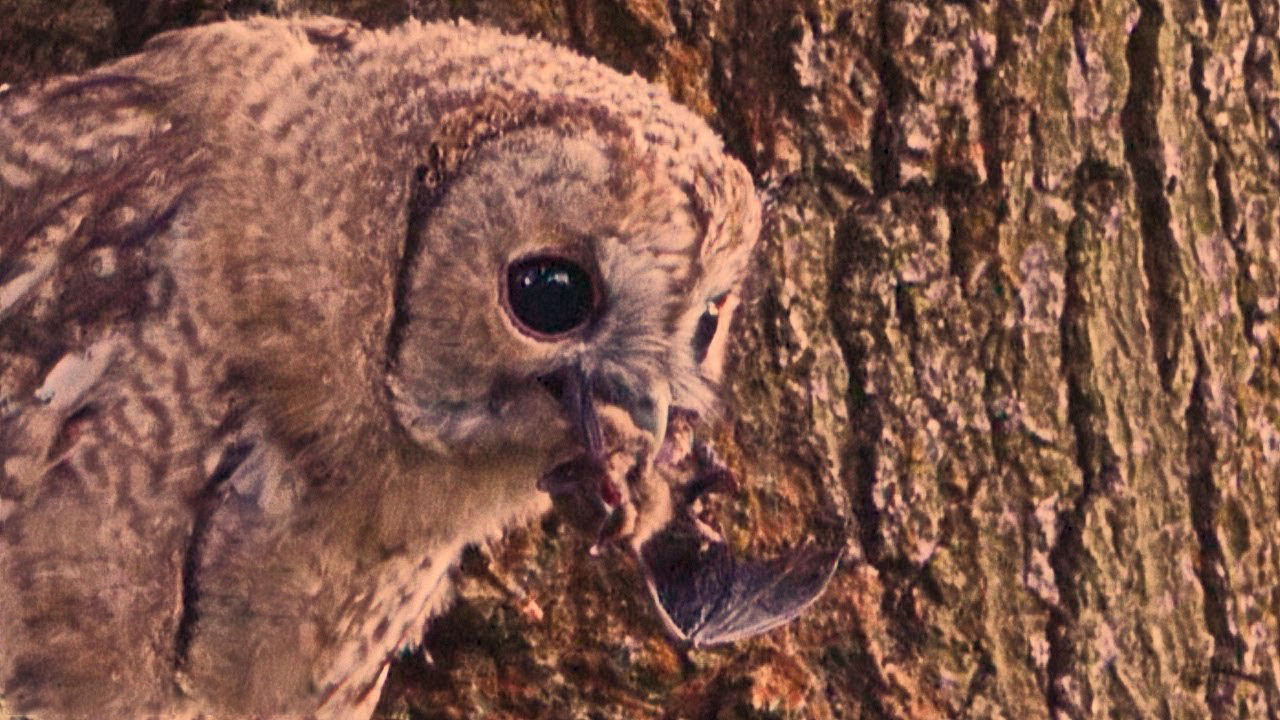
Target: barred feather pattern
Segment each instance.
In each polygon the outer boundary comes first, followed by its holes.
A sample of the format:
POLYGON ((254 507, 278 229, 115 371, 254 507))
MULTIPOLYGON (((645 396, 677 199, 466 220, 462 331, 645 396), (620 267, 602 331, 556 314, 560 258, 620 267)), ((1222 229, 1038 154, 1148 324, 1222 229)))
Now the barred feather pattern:
MULTIPOLYGON (((0 388, 0 697, 4 710, 56 716, 301 714, 357 718, 372 713, 390 656, 416 638, 449 597, 446 571, 462 548, 547 509, 534 481, 576 446, 558 405, 524 385, 485 393, 527 370, 560 359, 623 384, 661 384, 678 405, 707 411, 714 401, 714 381, 687 343, 707 302, 734 289, 759 230, 759 209, 749 177, 702 121, 646 83, 546 44, 464 24, 411 24, 389 31, 367 31, 340 20, 314 18, 226 23, 159 36, 140 53, 93 72, 0 91, 0 388), (459 218, 500 212, 465 204, 457 189, 488 167, 506 182, 541 183, 514 158, 521 142, 548 167, 610 187, 585 219, 615 233, 592 246, 616 310, 593 337, 550 355, 488 314, 458 367, 443 367, 444 350, 477 315, 461 291, 426 308, 405 307, 405 278, 488 246, 436 247, 431 239, 465 234, 432 227, 434 213, 457 205, 459 218), (403 405, 429 420, 406 430, 403 405)), ((555 198, 545 187, 527 196, 544 216, 555 198)), ((539 242, 581 243, 551 223, 539 242)), ((458 259, 458 272, 487 272, 458 259)), ((493 228, 524 225, 499 216, 493 228)))

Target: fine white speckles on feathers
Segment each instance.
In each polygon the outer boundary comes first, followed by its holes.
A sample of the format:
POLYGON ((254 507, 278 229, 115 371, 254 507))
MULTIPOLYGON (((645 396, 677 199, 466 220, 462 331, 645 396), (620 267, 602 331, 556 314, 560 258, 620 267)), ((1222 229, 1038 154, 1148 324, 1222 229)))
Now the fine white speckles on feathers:
POLYGON ((34 395, 37 400, 47 405, 53 412, 64 412, 73 408, 82 398, 86 391, 98 381, 111 363, 118 345, 114 338, 106 338, 97 342, 82 352, 68 354, 56 363, 34 395))
POLYGON ((30 259, 31 269, 21 273, 7 281, 4 285, 0 285, 0 318, 4 317, 17 301, 22 298, 40 282, 44 280, 53 269, 56 261, 56 255, 52 252, 46 252, 38 256, 30 259))

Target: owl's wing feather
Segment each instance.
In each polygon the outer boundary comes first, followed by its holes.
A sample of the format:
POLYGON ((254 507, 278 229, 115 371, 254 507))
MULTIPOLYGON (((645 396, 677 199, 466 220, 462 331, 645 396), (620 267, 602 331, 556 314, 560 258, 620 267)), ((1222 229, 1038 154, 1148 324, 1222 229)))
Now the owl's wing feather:
POLYGON ((99 73, 0 93, 0 295, 0 638, 0 692, 11 711, 106 714, 156 707, 173 653, 173 635, 181 604, 181 565, 192 524, 191 503, 202 483, 201 448, 218 405, 197 392, 199 370, 183 358, 200 352, 198 332, 183 329, 182 311, 163 261, 179 222, 197 153, 181 123, 166 114, 162 92, 133 77, 99 73), (146 688, 109 675, 123 668, 154 681, 146 688))
MULTIPOLYGON (((57 79, 39 86, 0 92, 0 197, 0 320, 5 321, 2 351, 22 351, 13 345, 54 341, 48 334, 25 335, 16 331, 37 323, 53 334, 83 334, 102 321, 111 322, 136 298, 123 297, 124 291, 148 269, 143 262, 156 256, 146 241, 164 230, 176 211, 198 158, 186 127, 165 110, 163 92, 131 76, 99 73, 80 78, 57 79), (85 272, 104 282, 92 282, 85 272)), ((2 386, 11 392, 17 386, 8 381, 2 386)))

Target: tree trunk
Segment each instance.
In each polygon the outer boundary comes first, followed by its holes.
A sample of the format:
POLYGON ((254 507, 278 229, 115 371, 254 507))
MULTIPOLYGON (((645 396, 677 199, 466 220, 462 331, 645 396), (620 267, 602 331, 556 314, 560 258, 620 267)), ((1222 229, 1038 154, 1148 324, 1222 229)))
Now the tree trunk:
POLYGON ((761 639, 684 658, 664 640, 637 573, 618 555, 590 558, 583 539, 550 518, 463 562, 460 601, 427 632, 427 651, 398 662, 378 710, 386 718, 893 718, 1280 717, 1280 50, 1278 0, 1042 0, 923 4, 894 0, 635 0, 254 2, 0 0, 0 82, 77 69, 133 49, 157 30, 248 12, 334 11, 375 25, 458 16, 557 41, 663 84, 718 129, 770 199, 765 238, 738 322, 718 446, 746 481, 722 506, 722 522, 738 546, 766 556, 810 537, 848 547, 830 591, 802 619, 761 639))

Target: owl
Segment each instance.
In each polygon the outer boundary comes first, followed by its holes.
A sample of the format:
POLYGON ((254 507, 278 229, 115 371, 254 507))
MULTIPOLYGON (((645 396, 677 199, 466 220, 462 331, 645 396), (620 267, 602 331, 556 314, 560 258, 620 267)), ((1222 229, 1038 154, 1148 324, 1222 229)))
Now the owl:
POLYGON ((750 177, 705 124, 655 87, 548 44, 463 24, 417 24, 372 32, 332 18, 228 22, 159 36, 138 54, 89 73, 0 91, 0 576, 0 707, 41 716, 369 716, 393 655, 415 641, 449 596, 448 570, 463 549, 568 499, 600 541, 629 548, 672 635, 697 645, 733 640, 790 619, 816 595, 834 567, 830 553, 809 553, 766 563, 739 562, 692 508, 728 471, 691 433, 690 419, 713 409, 728 316, 759 230, 760 208, 750 177))

